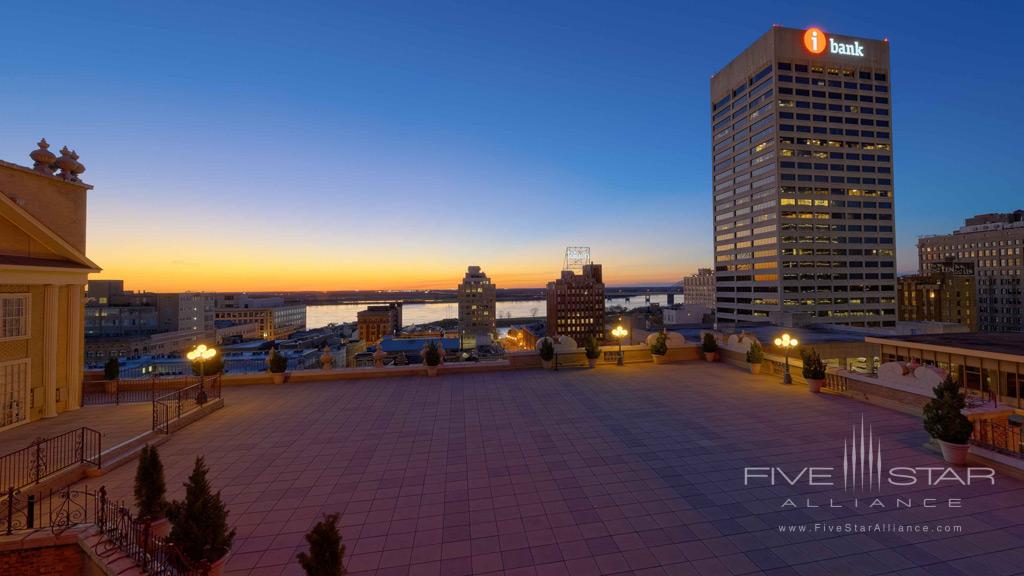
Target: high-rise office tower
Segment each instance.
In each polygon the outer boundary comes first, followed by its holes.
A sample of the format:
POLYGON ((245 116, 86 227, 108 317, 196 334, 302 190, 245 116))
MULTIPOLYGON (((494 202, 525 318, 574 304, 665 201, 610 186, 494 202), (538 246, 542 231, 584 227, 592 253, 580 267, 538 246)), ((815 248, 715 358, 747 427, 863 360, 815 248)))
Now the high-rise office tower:
POLYGON ((889 50, 888 42, 831 34, 816 28, 805 30, 774 27, 711 78, 711 109, 715 246, 716 307, 718 322, 761 321, 790 325, 824 323, 863 326, 893 326, 896 320, 896 299, 889 50))
POLYGON ((582 347, 593 335, 599 342, 604 340, 605 327, 604 323, 605 303, 605 294, 603 281, 602 264, 587 263, 582 265, 579 275, 573 270, 562 270, 560 278, 547 284, 547 336, 570 336, 582 347))
POLYGON ((479 266, 469 266, 465 275, 457 290, 459 325, 464 347, 472 347, 479 343, 488 343, 497 337, 496 322, 496 287, 479 266))

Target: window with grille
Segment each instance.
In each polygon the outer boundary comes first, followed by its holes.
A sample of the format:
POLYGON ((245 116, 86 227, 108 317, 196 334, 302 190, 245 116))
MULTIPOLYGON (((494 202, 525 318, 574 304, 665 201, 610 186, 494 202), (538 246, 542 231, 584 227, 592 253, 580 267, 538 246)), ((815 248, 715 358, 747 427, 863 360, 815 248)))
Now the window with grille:
POLYGON ((0 340, 21 338, 29 337, 29 294, 0 294, 0 340))

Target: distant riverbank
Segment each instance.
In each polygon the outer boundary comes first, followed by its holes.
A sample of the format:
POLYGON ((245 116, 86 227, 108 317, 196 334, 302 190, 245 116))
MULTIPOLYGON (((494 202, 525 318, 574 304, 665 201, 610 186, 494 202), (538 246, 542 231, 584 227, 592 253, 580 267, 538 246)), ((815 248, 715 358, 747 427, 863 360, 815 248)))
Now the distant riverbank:
MULTIPOLYGON (((355 303, 307 306, 307 328, 318 328, 331 323, 342 323, 355 322, 357 313, 374 302, 355 303)), ((428 324, 451 318, 456 318, 458 314, 457 302, 407 303, 403 305, 403 325, 428 324)), ((546 301, 542 299, 498 301, 496 305, 497 318, 534 318, 538 320, 546 317, 546 301)), ((664 293, 627 297, 614 297, 606 299, 606 308, 619 306, 629 309, 642 307, 652 304, 667 305, 668 295, 664 293)), ((676 302, 682 302, 682 295, 676 295, 676 302)))

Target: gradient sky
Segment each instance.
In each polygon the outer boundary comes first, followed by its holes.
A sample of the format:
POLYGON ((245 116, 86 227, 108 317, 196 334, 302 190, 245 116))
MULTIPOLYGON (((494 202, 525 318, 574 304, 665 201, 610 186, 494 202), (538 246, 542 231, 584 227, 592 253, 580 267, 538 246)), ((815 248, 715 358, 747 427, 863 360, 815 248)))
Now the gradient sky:
POLYGON ((775 23, 891 40, 893 119, 899 270, 916 270, 916 236, 953 230, 968 214, 1024 208, 1019 180, 1022 130, 1021 3, 907 2, 668 2, 258 2, 148 2, 6 3, 0 45, 0 158, 24 164, 39 137, 78 149, 89 181, 89 256, 106 270, 99 278, 123 278, 132 290, 308 290, 453 287, 468 264, 479 264, 502 286, 540 286, 558 273, 565 245, 589 245, 609 284, 668 283, 712 262, 708 78, 775 23))

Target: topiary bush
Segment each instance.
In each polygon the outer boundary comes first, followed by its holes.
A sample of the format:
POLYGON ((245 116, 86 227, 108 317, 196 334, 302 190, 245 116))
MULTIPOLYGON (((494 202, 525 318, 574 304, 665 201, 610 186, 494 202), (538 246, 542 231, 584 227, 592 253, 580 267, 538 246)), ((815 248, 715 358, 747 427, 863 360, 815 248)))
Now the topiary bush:
POLYGON ((222 373, 224 369, 224 360, 223 356, 219 354, 209 359, 204 361, 201 367, 199 360, 191 362, 191 374, 198 376, 202 373, 203 375, 210 376, 222 373))
POLYGON ((340 532, 337 525, 339 514, 335 513, 326 516, 319 522, 306 534, 305 538, 309 546, 309 552, 300 552, 297 557, 300 565, 308 576, 340 576, 346 573, 343 563, 345 549, 340 532))
POLYGON ((424 363, 428 366, 434 367, 439 365, 441 361, 441 356, 439 348, 435 341, 430 341, 426 347, 424 354, 424 363))
POLYGON ((925 429, 933 438, 954 444, 966 444, 970 438, 973 431, 973 423, 961 412, 966 405, 966 400, 957 383, 953 380, 951 375, 947 375, 946 379, 933 389, 934 398, 927 403, 923 410, 923 424, 925 429))
POLYGON ((119 378, 120 370, 119 358, 111 357, 107 359, 104 365, 104 380, 116 380, 119 378))
POLYGON ((702 351, 706 353, 713 353, 717 352, 719 348, 716 340, 713 334, 709 332, 705 332, 703 336, 702 343, 702 351))
POLYGON ((227 520, 228 512, 223 503, 219 492, 213 493, 207 477, 208 470, 202 457, 197 457, 193 471, 184 485, 186 490, 185 499, 181 501, 174 501, 168 506, 167 515, 172 524, 169 540, 191 565, 192 570, 204 564, 213 564, 227 554, 234 540, 235 530, 228 527, 227 520))
POLYGON ((168 505, 165 499, 166 491, 163 466, 156 447, 145 444, 140 453, 134 483, 134 496, 139 518, 143 519, 154 520, 164 517, 168 505))
POLYGON ((596 337, 596 336, 591 335, 588 339, 585 345, 585 354, 588 359, 595 359, 599 358, 601 353, 600 346, 596 337))
POLYGON ((754 340, 751 344, 746 354, 746 361, 750 364, 759 364, 763 362, 764 356, 764 352, 762 347, 758 341, 754 340))
POLYGON ((813 347, 809 349, 801 349, 801 353, 803 365, 802 373, 805 380, 823 380, 826 376, 826 367, 819 355, 813 347))
POLYGON ((269 363, 269 370, 273 373, 283 373, 287 371, 288 365, 288 358, 283 354, 278 351, 274 350, 271 355, 269 363))
POLYGON ((554 347, 551 340, 546 338, 542 342, 539 351, 542 361, 549 361, 553 360, 555 354, 554 347))
POLYGON ((667 341, 667 334, 663 332, 657 335, 655 342, 650 345, 650 351, 652 355, 662 356, 666 354, 668 350, 667 341))

